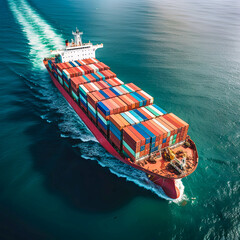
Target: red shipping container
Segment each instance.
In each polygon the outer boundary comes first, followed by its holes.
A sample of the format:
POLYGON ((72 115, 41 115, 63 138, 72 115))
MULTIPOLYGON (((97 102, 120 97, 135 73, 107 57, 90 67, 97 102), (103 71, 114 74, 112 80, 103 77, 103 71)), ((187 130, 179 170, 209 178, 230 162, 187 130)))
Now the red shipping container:
POLYGON ((105 130, 105 129, 99 122, 98 126, 107 137, 107 130, 105 130))
POLYGON ((85 65, 89 63, 88 60, 89 59, 83 59, 81 60, 84 64, 85 65))
POLYGON ((136 104, 135 105, 132 109, 135 108, 139 108, 140 104, 139 101, 129 94, 125 95, 136 104))
MULTIPOLYGON (((163 131, 163 138, 167 138, 168 132, 162 127, 156 123, 158 125, 158 129, 159 128, 162 133, 163 131)), ((156 117, 155 121, 157 121, 161 124, 160 120, 159 122, 157 118, 156 117)))
POLYGON ((163 134, 159 129, 155 127, 155 125, 150 122, 152 121, 145 121, 147 122, 142 122, 143 125, 153 133, 156 137, 156 142, 159 142, 160 138, 161 134, 162 136, 163 134))
POLYGON ((104 87, 101 83, 103 81, 98 81, 100 82, 94 82, 94 85, 100 90, 107 88, 108 87, 104 87))
POLYGON ((161 144, 164 137, 164 133, 166 136, 166 132, 164 132, 162 128, 160 128, 158 124, 152 120, 150 120, 151 124, 155 126, 156 130, 157 128, 159 133, 160 133, 159 140, 159 146, 161 144))
POLYGON ((87 96, 87 102, 91 103, 92 107, 93 105, 96 110, 96 105, 98 101, 98 99, 93 95, 94 91, 93 93, 89 93, 87 96))
POLYGON ((124 82, 123 82, 119 79, 115 77, 116 78, 111 78, 113 82, 114 81, 116 84, 116 86, 124 84, 124 82))
POLYGON ((92 92, 94 88, 90 85, 86 84, 84 84, 84 86, 86 89, 87 90, 89 91, 87 92, 92 92))
POLYGON ((170 127, 173 129, 173 135, 177 134, 178 128, 174 125, 170 123, 167 119, 163 118, 161 118, 162 120, 163 121, 170 127))
POLYGON ((94 70, 91 66, 87 65, 86 66, 87 70, 88 68, 89 73, 93 73, 94 71, 94 70))
POLYGON ((183 124, 179 122, 174 118, 170 115, 168 114, 164 115, 163 117, 173 124, 178 127, 178 133, 180 133, 180 137, 182 138, 185 130, 185 128, 184 124, 183 124))
POLYGON ((111 79, 106 79, 105 81, 111 85, 111 87, 117 86, 117 83, 116 85, 115 80, 114 82, 112 77, 111 79))
POLYGON ((91 75, 92 74, 86 74, 88 75, 84 75, 92 82, 96 82, 96 78, 91 75))
POLYGON ((98 91, 93 92, 92 93, 98 100, 98 102, 101 101, 105 100, 105 97, 98 91))
POLYGON ((117 101, 117 103, 120 107, 120 111, 123 112, 127 111, 128 107, 126 103, 124 102, 119 98, 115 98, 113 99, 116 103, 117 101))
POLYGON ((110 139, 116 146, 120 151, 121 149, 121 143, 119 139, 110 131, 109 130, 109 135, 110 139))
POLYGON ((138 152, 140 152, 141 143, 141 139, 140 139, 130 131, 131 130, 127 127, 128 128, 123 129, 123 140, 130 146, 133 151, 137 153, 138 152))
POLYGON ((81 102, 80 100, 80 105, 84 110, 87 114, 87 109, 81 102))
POLYGON ((116 93, 115 95, 110 89, 106 89, 102 91, 105 93, 110 97, 108 98, 111 98, 116 97, 116 93))
POLYGON ((132 88, 132 89, 136 91, 140 91, 141 89, 134 84, 133 83, 130 83, 126 84, 127 86, 132 88))
POLYGON ((130 125, 120 114, 114 114, 116 115, 111 115, 109 119, 111 123, 112 122, 117 128, 117 129, 121 131, 124 127, 126 127, 130 125))
POLYGON ((99 64, 103 70, 107 70, 111 68, 109 67, 105 64, 101 62, 98 62, 98 66, 99 64))
POLYGON ((142 91, 141 91, 136 92, 147 100, 147 101, 146 105, 150 105, 154 102, 151 102, 151 99, 147 96, 142 93, 142 91))
POLYGON ((94 65, 100 70, 98 71, 103 71, 104 69, 104 68, 100 63, 99 61, 98 63, 94 63, 94 65))
POLYGON ((100 82, 96 82, 96 85, 99 86, 99 90, 101 85, 101 89, 105 89, 110 87, 107 83, 103 81, 98 81, 100 82))
POLYGON ((143 114, 143 115, 149 119, 152 119, 152 116, 148 114, 148 113, 143 110, 141 109, 143 108, 138 108, 138 111, 143 114))
POLYGON ((186 132, 184 133, 187 133, 189 126, 189 124, 184 121, 172 113, 168 114, 173 117, 184 125, 185 125, 185 128, 186 132))
POLYGON ((145 96, 145 98, 149 99, 150 103, 148 104, 153 104, 154 98, 153 97, 142 90, 137 93, 141 93, 142 96, 145 96))
POLYGON ((135 135, 140 139, 141 139, 141 146, 145 145, 146 141, 146 140, 136 129, 131 126, 130 126, 126 128, 127 130, 127 128, 135 135))
POLYGON ((121 86, 117 86, 116 89, 117 89, 123 94, 128 94, 129 92, 124 88, 120 85, 121 86))
POLYGON ((162 119, 162 117, 159 117, 157 118, 160 123, 165 127, 170 130, 170 136, 174 135, 174 128, 171 127, 165 123, 162 119))
POLYGON ((122 147, 123 151, 127 153, 128 155, 132 160, 133 161, 135 162, 136 160, 136 158, 129 152, 127 148, 123 145, 122 147))
POLYGON ((95 116, 92 115, 90 111, 88 111, 88 114, 89 118, 93 120, 94 122, 95 123, 96 123, 96 119, 95 116))
POLYGON ((112 99, 108 99, 107 105, 108 103, 111 107, 110 113, 113 114, 117 114, 118 113, 118 109, 119 107, 112 99))
POLYGON ((108 74, 104 71, 100 71, 101 74, 105 76, 106 80, 107 79, 109 78, 108 74))

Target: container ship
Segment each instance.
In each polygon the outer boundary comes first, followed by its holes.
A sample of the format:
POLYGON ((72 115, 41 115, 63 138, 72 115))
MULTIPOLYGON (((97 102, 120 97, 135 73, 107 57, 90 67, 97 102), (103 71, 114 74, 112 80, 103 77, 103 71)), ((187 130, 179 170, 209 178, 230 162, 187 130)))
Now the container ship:
POLYGON ((176 185, 176 180, 183 178, 194 172, 198 164, 198 153, 195 144, 188 135, 189 124, 184 121, 172 113, 168 113, 161 107, 154 103, 154 98, 133 83, 125 83, 118 78, 115 73, 110 70, 110 67, 95 58, 95 51, 100 48, 103 48, 103 44, 82 43, 82 33, 77 29, 72 33, 75 38, 70 41, 66 40, 64 48, 59 50, 51 51, 52 57, 45 58, 43 62, 48 71, 53 82, 60 92, 103 147, 112 155, 124 163, 141 171, 145 172, 149 180, 161 187, 167 196, 172 199, 177 199, 180 195, 180 191, 176 185))

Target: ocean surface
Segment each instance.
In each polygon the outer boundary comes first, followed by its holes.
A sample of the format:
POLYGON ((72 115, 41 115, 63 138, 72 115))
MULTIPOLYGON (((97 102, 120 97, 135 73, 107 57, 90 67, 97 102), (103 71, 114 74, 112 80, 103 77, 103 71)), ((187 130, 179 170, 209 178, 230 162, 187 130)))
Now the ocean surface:
POLYGON ((79 239, 83 240, 110 239, 118 240, 197 239, 240 239, 240 81, 240 1, 228 0, 224 1, 168 0, 100 0, 1 0, 0 17, 0 161, 0 239, 25 239, 79 239), (190 124, 189 134, 196 143, 199 153, 199 166, 193 174, 178 182, 182 194, 180 200, 170 202, 160 189, 150 184, 143 173, 123 164, 115 159, 104 150, 53 85, 47 72, 42 63, 42 59, 50 54, 50 50, 59 49, 64 43, 64 39, 72 39, 71 32, 77 27, 84 32, 83 42, 104 43, 104 48, 96 51, 96 57, 111 67, 121 80, 134 83, 155 97, 155 103, 167 111, 174 113, 190 124))

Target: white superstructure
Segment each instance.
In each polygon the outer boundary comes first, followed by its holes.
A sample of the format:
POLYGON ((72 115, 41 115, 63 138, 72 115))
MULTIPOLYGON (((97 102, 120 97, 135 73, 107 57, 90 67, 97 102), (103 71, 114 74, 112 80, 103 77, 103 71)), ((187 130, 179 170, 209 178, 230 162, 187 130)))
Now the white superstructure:
POLYGON ((52 51, 52 54, 55 54, 59 62, 67 62, 71 61, 84 59, 91 58, 95 58, 95 51, 99 48, 103 48, 103 44, 100 44, 94 45, 91 43, 82 43, 81 34, 82 36, 83 32, 79 32, 78 28, 77 30, 76 28, 76 32, 72 32, 72 33, 74 37, 74 41, 73 38, 70 44, 67 39, 66 41, 66 45, 65 49, 55 50, 57 51, 52 51))

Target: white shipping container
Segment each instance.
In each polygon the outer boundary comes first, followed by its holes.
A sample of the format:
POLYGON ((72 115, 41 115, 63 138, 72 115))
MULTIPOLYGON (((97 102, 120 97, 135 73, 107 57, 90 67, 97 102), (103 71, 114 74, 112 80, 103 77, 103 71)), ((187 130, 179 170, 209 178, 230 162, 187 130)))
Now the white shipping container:
POLYGON ((152 110, 156 112, 160 115, 162 115, 164 114, 157 109, 151 105, 148 106, 152 109, 152 110))
POLYGON ((153 118, 157 117, 148 110, 144 107, 141 108, 141 109, 153 118))

